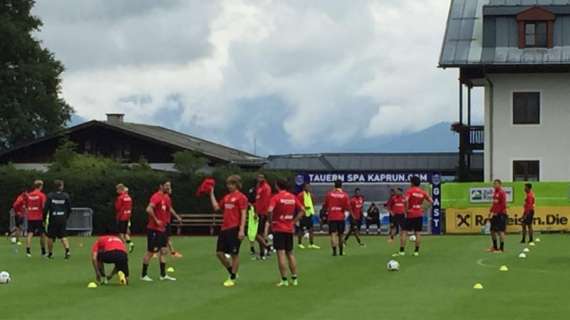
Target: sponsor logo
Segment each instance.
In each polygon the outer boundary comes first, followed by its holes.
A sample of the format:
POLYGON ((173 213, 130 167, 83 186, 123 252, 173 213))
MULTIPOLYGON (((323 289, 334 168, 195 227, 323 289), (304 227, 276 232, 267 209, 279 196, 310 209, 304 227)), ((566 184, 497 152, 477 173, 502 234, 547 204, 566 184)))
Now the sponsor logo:
MULTIPOLYGON (((469 197, 471 203, 492 203, 493 199, 494 189, 490 187, 484 187, 480 188, 470 188, 469 193, 470 191, 469 197)), ((507 202, 513 202, 513 191, 512 187, 504 187, 503 189, 507 196, 507 202)))

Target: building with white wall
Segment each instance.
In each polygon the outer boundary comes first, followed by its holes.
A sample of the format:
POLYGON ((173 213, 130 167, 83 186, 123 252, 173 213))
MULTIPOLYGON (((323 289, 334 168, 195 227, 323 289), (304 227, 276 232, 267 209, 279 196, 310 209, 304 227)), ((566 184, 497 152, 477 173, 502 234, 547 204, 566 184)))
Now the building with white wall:
POLYGON ((466 165, 471 154, 479 149, 484 151, 484 176, 486 181, 501 179, 505 181, 570 181, 570 0, 452 0, 440 61, 440 68, 459 68, 459 122, 455 127, 460 134, 460 167, 466 165), (471 126, 471 90, 475 87, 484 87, 484 128, 471 126), (476 138, 483 136, 483 144, 476 138))

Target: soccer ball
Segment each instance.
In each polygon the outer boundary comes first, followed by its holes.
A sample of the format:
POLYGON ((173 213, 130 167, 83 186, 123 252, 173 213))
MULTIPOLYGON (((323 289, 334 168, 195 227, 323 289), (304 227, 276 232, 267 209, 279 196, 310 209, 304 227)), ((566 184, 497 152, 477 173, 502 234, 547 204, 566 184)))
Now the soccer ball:
POLYGON ((8 272, 4 271, 3 271, 1 272, 0 273, 0 284, 6 284, 10 282, 11 280, 10 274, 8 272))
POLYGON ((415 242, 416 240, 416 236, 415 235, 411 235, 409 238, 410 241, 415 242))
POLYGON ((11 237, 11 239, 10 240, 12 244, 16 244, 17 242, 17 241, 16 237, 11 237))
POLYGON ((398 262, 394 260, 390 260, 387 264, 387 270, 390 271, 399 271, 399 266, 400 268, 399 262, 398 262))

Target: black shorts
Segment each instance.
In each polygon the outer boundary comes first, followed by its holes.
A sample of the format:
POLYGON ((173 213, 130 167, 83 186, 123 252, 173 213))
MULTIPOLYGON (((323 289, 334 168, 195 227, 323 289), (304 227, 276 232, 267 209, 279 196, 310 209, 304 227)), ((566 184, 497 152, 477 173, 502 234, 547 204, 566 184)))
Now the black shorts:
POLYGON ((127 234, 128 232, 128 228, 129 222, 128 220, 126 221, 117 221, 118 232, 121 234, 127 234))
POLYGON ((66 224, 64 223, 49 223, 48 226, 47 234, 48 238, 53 239, 61 239, 66 237, 66 224))
POLYGON ((39 220, 29 220, 28 223, 27 233, 31 233, 37 236, 45 233, 44 225, 43 221, 39 220))
POLYGON ((362 225, 362 220, 360 219, 355 219, 351 216, 349 219, 351 228, 354 229, 360 229, 362 225))
POLYGON ((218 236, 217 243, 217 249, 216 247, 217 252, 221 252, 235 256, 240 254, 239 253, 241 242, 238 236, 239 232, 239 228, 235 227, 227 230, 222 230, 218 236))
POLYGON ((339 221, 328 221, 329 229, 329 234, 336 233, 343 234, 345 231, 345 221, 343 220, 339 221))
POLYGON ((309 230, 313 230, 313 223, 312 216, 304 216, 300 221, 300 231, 309 230))
POLYGON ((17 228, 21 228, 24 224, 24 217, 17 215, 14 216, 15 227, 17 228))
POLYGON ((416 218, 406 218, 405 226, 405 230, 408 231, 410 231, 421 232, 423 228, 423 217, 418 217, 416 218))
POLYGON ((398 227, 396 228, 405 229, 406 227, 406 218, 404 214, 396 214, 390 216, 391 220, 391 226, 394 228, 398 227))
POLYGON ((113 250, 111 251, 103 252, 98 254, 97 258, 100 262, 108 264, 114 264, 117 271, 122 271, 127 278, 129 276, 128 255, 124 252, 120 250, 113 250))
POLYGON ((504 232, 506 231, 507 219, 507 215, 505 214, 497 214, 492 216, 490 223, 491 223, 491 231, 496 232, 504 232))
POLYGON ((167 237, 165 232, 162 232, 154 230, 148 230, 147 235, 147 251, 150 252, 156 253, 157 252, 161 249, 167 247, 167 237))
POLYGON ((276 232, 275 234, 274 232, 274 238, 273 245, 276 250, 283 250, 287 252, 292 252, 293 250, 293 234, 291 233, 276 232))
POLYGON ((172 234, 172 224, 170 223, 168 224, 167 224, 165 228, 165 232, 167 239, 168 240, 172 234))
POLYGON ((258 227, 257 234, 263 236, 265 232, 265 228, 267 221, 267 215, 258 215, 258 227))
POLYGON ((534 210, 530 210, 526 215, 524 215, 521 221, 522 224, 525 225, 532 225, 534 217, 534 210))

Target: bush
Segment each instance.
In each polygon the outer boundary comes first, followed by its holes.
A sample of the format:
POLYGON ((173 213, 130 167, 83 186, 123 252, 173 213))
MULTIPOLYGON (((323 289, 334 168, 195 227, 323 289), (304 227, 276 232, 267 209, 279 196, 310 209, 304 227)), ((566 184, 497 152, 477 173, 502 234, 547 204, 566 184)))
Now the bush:
MULTIPOLYGON (((92 208, 94 212, 94 228, 95 234, 101 232, 106 224, 114 221, 114 201, 116 197, 115 188, 116 183, 124 183, 128 188, 133 200, 133 216, 131 229, 133 233, 144 233, 147 219, 145 211, 149 198, 157 189, 160 182, 169 179, 173 182, 173 203, 176 210, 180 213, 203 213, 212 212, 208 197, 197 198, 194 193, 205 176, 198 173, 188 173, 184 174, 153 171, 148 166, 138 165, 131 167, 125 167, 112 160, 93 156, 75 154, 71 157, 66 156, 67 165, 52 165, 48 172, 18 170, 9 165, 0 167, 0 230, 7 233, 9 224, 8 212, 16 196, 25 189, 29 189, 35 179, 42 179, 45 183, 44 192, 48 193, 53 190, 52 180, 61 179, 65 181, 65 191, 70 194, 73 207, 85 207, 92 208)), ((256 172, 242 170, 231 166, 216 168, 212 175, 217 180, 216 193, 219 198, 225 191, 225 186, 223 182, 229 174, 241 174, 244 185, 244 193, 249 188, 255 185, 256 172)), ((265 172, 269 181, 290 176, 289 172, 265 172)))

